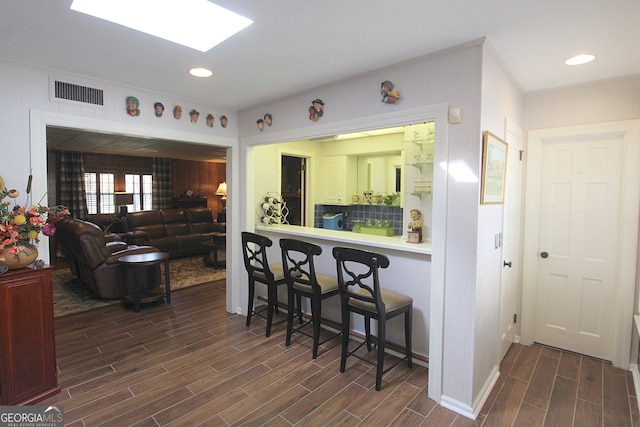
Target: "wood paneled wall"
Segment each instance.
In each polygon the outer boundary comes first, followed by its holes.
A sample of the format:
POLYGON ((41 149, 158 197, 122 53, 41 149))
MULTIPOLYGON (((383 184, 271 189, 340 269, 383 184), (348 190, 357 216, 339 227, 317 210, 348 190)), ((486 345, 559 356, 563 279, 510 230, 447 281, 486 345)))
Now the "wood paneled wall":
POLYGON ((180 160, 172 160, 172 187, 174 197, 178 197, 184 194, 186 190, 191 190, 197 195, 201 195, 207 198, 208 207, 214 212, 214 218, 217 218, 217 213, 222 211, 223 207, 220 197, 215 195, 218 186, 221 182, 226 181, 226 164, 222 163, 203 162, 180 160))
MULTIPOLYGON (((214 195, 219 183, 226 181, 226 163, 221 163, 190 161, 173 159, 172 164, 172 196, 178 197, 190 189, 196 194, 207 198, 208 207, 213 211, 214 218, 224 209, 219 196, 214 195)), ((152 173, 153 167, 153 162, 151 158, 140 157, 84 153, 84 164, 86 170, 105 172, 111 172, 116 174, 116 191, 123 191, 125 187, 124 180, 124 173, 152 173)), ((57 176, 55 156, 56 151, 50 151, 49 176, 57 176)), ((49 188, 50 194, 56 194, 55 188, 49 188)), ((57 180, 49 180, 50 183, 57 182, 57 180)), ((49 203, 55 202, 50 197, 49 203)))

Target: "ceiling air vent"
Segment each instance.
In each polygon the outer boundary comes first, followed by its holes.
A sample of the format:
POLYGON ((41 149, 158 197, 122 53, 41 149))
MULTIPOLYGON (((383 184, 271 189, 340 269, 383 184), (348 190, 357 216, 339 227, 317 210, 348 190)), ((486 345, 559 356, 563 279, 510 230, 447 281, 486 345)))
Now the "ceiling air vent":
POLYGON ((86 103, 103 106, 104 104, 104 90, 93 88, 59 81, 55 81, 54 90, 54 94, 55 98, 86 103))

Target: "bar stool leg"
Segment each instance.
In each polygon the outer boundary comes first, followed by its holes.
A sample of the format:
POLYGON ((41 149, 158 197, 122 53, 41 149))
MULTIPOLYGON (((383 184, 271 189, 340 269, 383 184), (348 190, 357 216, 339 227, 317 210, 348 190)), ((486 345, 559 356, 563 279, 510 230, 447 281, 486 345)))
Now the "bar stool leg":
POLYGON ((250 326, 252 314, 253 314, 253 308, 255 292, 255 281, 253 278, 249 277, 249 288, 248 305, 247 314, 246 327, 250 326))

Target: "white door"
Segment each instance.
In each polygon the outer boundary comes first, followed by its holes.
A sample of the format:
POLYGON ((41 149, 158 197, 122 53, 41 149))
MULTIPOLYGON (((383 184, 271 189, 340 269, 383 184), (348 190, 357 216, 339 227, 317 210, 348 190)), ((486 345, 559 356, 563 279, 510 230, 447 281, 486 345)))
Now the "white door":
POLYGON ((518 280, 521 271, 520 256, 519 250, 521 242, 521 215, 522 185, 522 160, 523 130, 509 122, 507 124, 506 141, 509 147, 507 165, 507 182, 504 208, 503 235, 503 266, 501 278, 500 319, 501 352, 500 359, 501 361, 516 338, 516 315, 518 311, 518 300, 520 285, 518 280))
POLYGON ((592 130, 587 126, 566 129, 548 137, 530 136, 530 143, 538 147, 533 160, 528 163, 528 180, 533 177, 527 186, 527 203, 537 208, 531 211, 527 206, 526 239, 536 240, 526 243, 530 250, 525 249, 525 257, 532 267, 524 270, 523 281, 530 279, 534 282, 528 291, 525 283, 523 299, 523 311, 530 296, 532 300, 533 341, 608 360, 624 361, 625 350, 619 340, 630 333, 620 330, 629 328, 633 304, 633 285, 629 286, 624 282, 635 276, 635 264, 637 244, 638 198, 638 174, 637 143, 623 132, 592 130))

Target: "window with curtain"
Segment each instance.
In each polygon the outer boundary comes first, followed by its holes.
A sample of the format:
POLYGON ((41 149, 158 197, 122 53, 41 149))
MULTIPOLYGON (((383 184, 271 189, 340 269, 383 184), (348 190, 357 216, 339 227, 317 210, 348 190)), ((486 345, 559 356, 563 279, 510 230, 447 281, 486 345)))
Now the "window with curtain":
POLYGON ((88 214, 107 214, 116 212, 115 203, 115 175, 111 173, 102 173, 88 172, 84 174, 85 182, 86 201, 88 214))

